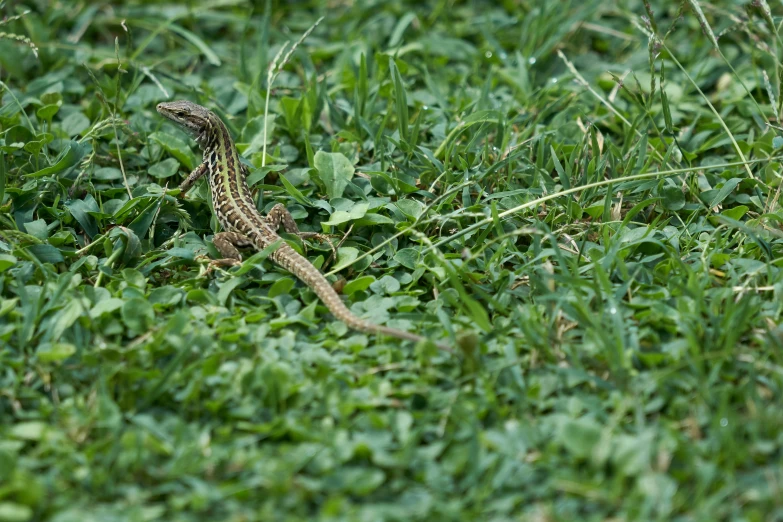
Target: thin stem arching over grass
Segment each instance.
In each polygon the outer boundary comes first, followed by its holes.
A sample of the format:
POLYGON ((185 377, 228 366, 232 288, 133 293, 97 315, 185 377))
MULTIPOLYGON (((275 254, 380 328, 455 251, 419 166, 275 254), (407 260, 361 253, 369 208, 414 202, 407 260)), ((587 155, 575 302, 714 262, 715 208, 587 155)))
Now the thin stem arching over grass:
POLYGON ((269 113, 269 108, 272 86, 278 75, 289 61, 296 50, 322 21, 325 18, 322 16, 314 22, 290 48, 278 65, 279 59, 288 46, 289 42, 285 42, 281 47, 268 67, 267 76, 267 82, 264 111, 263 134, 262 167, 266 165, 267 149, 268 117, 269 113))
MULTIPOLYGON (((707 35, 713 47, 743 88, 750 99, 765 122, 769 123, 768 119, 748 88, 729 60, 725 56, 720 48, 719 43, 699 4, 698 0, 688 0, 694 12, 705 35, 707 35)), ((766 14, 764 7, 760 4, 762 12, 766 14)), ((770 8, 766 6, 767 12, 770 8)), ((775 60, 777 64, 777 56, 775 60)))
MULTIPOLYGON (((624 177, 600 181, 556 192, 514 207, 498 214, 498 218, 503 218, 554 199, 586 190, 616 184, 622 182, 664 177, 707 169, 717 169, 738 166, 745 166, 746 163, 753 164, 778 160, 783 160, 783 156, 776 156, 770 158, 758 159, 742 162, 736 162, 651 172, 642 173, 624 177)), ((400 237, 404 236, 416 227, 421 221, 418 217, 410 226, 394 234, 368 251, 361 254, 349 264, 341 266, 340 270, 333 270, 325 275, 333 275, 340 271, 373 254, 400 237)), ((427 247, 424 252, 436 249, 475 230, 494 222, 494 217, 489 217, 471 225, 427 247)), ((426 207, 430 209, 434 202, 426 207)), ((427 214, 425 210, 421 215, 427 214)))
POLYGON ((691 77, 670 49, 666 46, 665 42, 660 42, 669 55, 669 57, 677 66, 699 93, 723 128, 728 136, 741 161, 739 162, 745 169, 751 179, 757 179, 748 166, 752 163, 747 161, 733 134, 722 117, 711 102, 698 85, 691 77))
MULTIPOLYGON (((568 69, 574 76, 576 81, 590 92, 603 105, 616 116, 629 128, 633 128, 634 132, 638 137, 642 137, 642 132, 629 122, 611 103, 597 92, 584 78, 578 71, 571 61, 570 62, 560 49, 557 50, 558 55, 563 61, 568 69)), ((664 158, 657 150, 653 148, 653 152, 660 161, 664 158)), ((651 147, 649 143, 647 147, 651 147)))

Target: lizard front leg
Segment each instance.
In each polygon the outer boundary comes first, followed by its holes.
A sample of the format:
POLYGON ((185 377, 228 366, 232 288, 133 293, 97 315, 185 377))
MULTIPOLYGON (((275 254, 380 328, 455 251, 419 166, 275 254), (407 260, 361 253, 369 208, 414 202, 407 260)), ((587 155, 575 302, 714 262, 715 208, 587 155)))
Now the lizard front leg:
POLYGON ((204 160, 200 165, 193 170, 183 182, 179 185, 180 193, 179 197, 183 199, 185 195, 197 180, 204 176, 208 171, 208 161, 204 160))

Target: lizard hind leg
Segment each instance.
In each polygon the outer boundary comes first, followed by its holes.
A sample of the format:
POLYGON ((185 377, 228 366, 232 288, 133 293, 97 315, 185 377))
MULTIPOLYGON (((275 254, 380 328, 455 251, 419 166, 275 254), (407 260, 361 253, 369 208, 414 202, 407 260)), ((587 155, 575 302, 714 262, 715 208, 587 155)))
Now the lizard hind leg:
POLYGON ((334 247, 326 235, 316 232, 304 232, 300 231, 295 221, 290 213, 283 204, 278 203, 270 210, 265 219, 266 223, 272 230, 276 231, 282 226, 285 232, 296 235, 303 239, 312 238, 328 242, 333 251, 336 260, 336 253, 334 247))
POLYGON ((226 267, 241 265, 241 256, 239 248, 248 248, 254 246, 252 241, 247 237, 241 234, 234 232, 222 232, 214 235, 213 244, 222 256, 222 259, 214 260, 210 262, 210 269, 216 267, 226 267))
POLYGON ((283 204, 278 203, 270 210, 265 219, 266 222, 269 227, 276 232, 282 224, 283 229, 288 233, 298 235, 302 235, 295 221, 290 213, 283 204))

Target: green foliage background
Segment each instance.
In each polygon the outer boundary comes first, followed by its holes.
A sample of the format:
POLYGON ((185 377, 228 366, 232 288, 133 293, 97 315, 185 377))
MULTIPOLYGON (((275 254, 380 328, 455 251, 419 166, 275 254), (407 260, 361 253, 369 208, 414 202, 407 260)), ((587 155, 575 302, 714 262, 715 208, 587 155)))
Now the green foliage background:
POLYGON ((0 242, 0 521, 221 520, 783 520, 783 432, 781 177, 780 3, 599 1, 249 2, 234 0, 178 3, 34 0, 2 6, 9 18, 0 31, 0 242), (180 201, 175 188, 201 157, 191 139, 155 113, 156 102, 185 98, 212 108, 226 120, 250 169, 260 211, 285 202, 304 230, 330 232, 337 247, 287 238, 337 282, 353 311, 365 318, 452 342, 458 355, 356 333, 333 321, 311 291, 257 254, 233 270, 205 273, 216 225, 204 182, 180 201), (321 15, 326 18, 290 57, 271 86, 269 113, 265 115, 269 68, 285 43, 288 49, 321 15))

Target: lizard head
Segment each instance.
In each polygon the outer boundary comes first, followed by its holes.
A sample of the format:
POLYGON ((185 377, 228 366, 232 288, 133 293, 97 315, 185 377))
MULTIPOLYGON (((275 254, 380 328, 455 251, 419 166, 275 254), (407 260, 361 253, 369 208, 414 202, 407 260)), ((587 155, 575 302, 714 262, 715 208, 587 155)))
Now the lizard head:
POLYGON ((211 121, 215 116, 211 111, 201 106, 186 100, 167 102, 159 103, 156 108, 158 113, 177 124, 198 140, 205 135, 211 126, 211 121))

